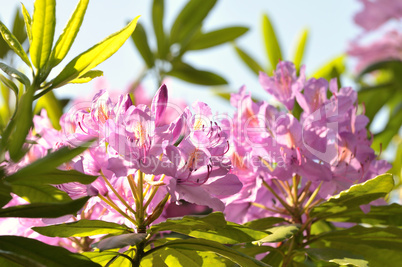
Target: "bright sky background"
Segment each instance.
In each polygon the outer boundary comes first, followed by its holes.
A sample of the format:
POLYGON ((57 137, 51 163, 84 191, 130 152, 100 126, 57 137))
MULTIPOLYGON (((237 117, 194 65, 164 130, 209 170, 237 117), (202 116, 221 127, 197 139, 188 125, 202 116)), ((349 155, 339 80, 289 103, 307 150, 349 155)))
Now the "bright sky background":
MULTIPOLYGON (((275 1, 271 0, 220 0, 207 18, 204 28, 209 30, 236 25, 249 27, 250 31, 238 40, 238 44, 247 51, 264 66, 268 64, 263 43, 260 24, 263 13, 268 13, 278 33, 285 59, 292 58, 295 40, 302 29, 306 27, 311 30, 304 61, 310 74, 329 59, 340 54, 346 50, 349 41, 361 32, 353 23, 353 16, 361 7, 357 0, 302 0, 275 1)), ((152 32, 151 13, 151 7, 152 1, 126 0, 91 0, 82 27, 70 52, 66 59, 60 64, 56 73, 71 59, 112 33, 122 28, 126 23, 137 15, 141 15, 140 21, 144 24, 147 31, 152 32)), ((261 98, 269 97, 261 88, 256 77, 242 62, 237 56, 232 46, 228 44, 207 50, 192 52, 186 57, 186 61, 199 68, 215 71, 227 79, 231 90, 235 91, 243 85, 261 98)), ((138 74, 144 65, 132 41, 128 40, 124 46, 113 56, 96 68, 103 70, 111 90, 125 90, 138 74)), ((211 105, 215 111, 229 110, 223 100, 211 97, 211 93, 207 87, 194 85, 173 79, 168 82, 171 97, 184 97, 190 102, 198 99, 211 105)), ((11 27, 11 19, 21 1, 32 15, 34 0, 0 0, 0 18, 7 26, 11 27)), ((56 8, 57 20, 56 36, 59 35, 79 0, 59 1, 56 8)), ((82 97, 93 93, 93 82, 85 85, 70 85, 56 90, 57 95, 73 97, 78 96, 82 97)), ((165 0, 165 25, 170 26, 178 12, 187 1, 181 0, 165 0)), ((144 83, 150 95, 157 89, 156 83, 149 79, 144 83)), ((154 45, 154 40, 148 40, 154 45)))

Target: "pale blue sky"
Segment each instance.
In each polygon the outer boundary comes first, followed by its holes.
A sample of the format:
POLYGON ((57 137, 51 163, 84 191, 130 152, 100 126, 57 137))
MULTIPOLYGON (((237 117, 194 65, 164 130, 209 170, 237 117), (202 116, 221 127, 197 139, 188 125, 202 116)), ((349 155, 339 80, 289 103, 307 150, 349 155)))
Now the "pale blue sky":
MULTIPOLYGON (((307 72, 311 73, 329 59, 344 52, 349 41, 355 37, 361 30, 353 24, 353 14, 360 10, 360 5, 357 1, 349 0, 303 0, 274 1, 270 0, 220 0, 208 17, 205 24, 205 29, 214 29, 234 25, 246 26, 250 28, 249 32, 238 40, 238 44, 244 48, 262 64, 266 65, 267 61, 263 44, 260 23, 263 12, 269 14, 278 33, 285 58, 291 58, 295 40, 301 30, 305 27, 310 28, 310 37, 307 47, 305 61, 307 68, 307 72)), ((125 0, 97 0, 90 2, 86 16, 80 32, 67 58, 60 65, 59 70, 71 59, 78 54, 124 26, 127 21, 138 15, 142 16, 140 20, 145 26, 147 31, 152 31, 151 18, 151 1, 125 0)), ((190 52, 185 59, 197 67, 215 71, 227 79, 232 90, 236 90, 244 84, 251 91, 261 97, 267 97, 259 85, 258 80, 243 64, 235 53, 231 45, 225 45, 202 52, 190 52)), ((96 68, 103 70, 112 90, 120 89, 124 90, 140 71, 144 64, 130 39, 115 55, 96 68)), ((211 94, 206 87, 193 85, 173 79, 169 83, 172 96, 184 97, 191 102, 198 99, 208 102, 216 110, 226 109, 221 100, 210 98, 211 94)), ((33 0, 0 0, 1 9, 0 14, 1 19, 10 27, 10 17, 21 1, 31 14, 33 9, 33 0)), ((56 35, 60 33, 78 1, 59 1, 57 3, 57 22, 56 35)), ((82 85, 69 85, 57 90, 56 93, 61 96, 81 96, 92 93, 93 83, 82 85)), ((166 0, 165 24, 170 26, 177 13, 187 1, 181 0, 166 0)), ((149 79, 144 83, 151 92, 156 90, 156 83, 149 79)))

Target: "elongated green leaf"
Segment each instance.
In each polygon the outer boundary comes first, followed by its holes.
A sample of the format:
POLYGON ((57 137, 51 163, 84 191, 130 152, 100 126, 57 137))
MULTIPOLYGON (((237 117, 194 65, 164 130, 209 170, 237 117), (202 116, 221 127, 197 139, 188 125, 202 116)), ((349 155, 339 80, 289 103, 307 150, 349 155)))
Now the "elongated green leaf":
POLYGON ((0 236, 0 257, 4 259, 4 258, 14 263, 24 266, 30 266, 34 267, 41 266, 52 266, 56 267, 69 266, 85 267, 100 266, 82 255, 73 253, 61 247, 52 246, 33 239, 16 236, 0 236))
POLYGON ((374 206, 370 207, 370 211, 368 213, 364 213, 359 207, 353 208, 340 213, 335 214, 332 216, 325 219, 330 221, 359 223, 370 224, 376 226, 402 226, 402 206, 395 203, 384 206, 374 206))
POLYGON ((0 32, 2 36, 5 41, 9 46, 27 65, 31 67, 31 64, 27 55, 21 45, 17 39, 8 29, 0 20, 0 32))
POLYGON ((51 91, 40 97, 36 104, 34 109, 34 113, 36 114, 40 113, 42 109, 46 109, 48 117, 52 123, 53 127, 57 130, 61 130, 60 122, 59 124, 60 119, 63 114, 63 107, 61 101, 57 99, 53 92, 51 91))
MULTIPOLYGON (((14 92, 17 99, 18 99, 18 96, 19 92, 18 88, 14 82, 8 79, 1 74, 0 75, 0 80, 3 84, 14 92)), ((2 64, 1 62, 0 64, 2 64)))
POLYGON ((203 217, 195 216, 185 216, 181 219, 169 219, 166 221, 151 227, 151 233, 156 233, 162 231, 172 231, 188 235, 194 237, 207 239, 226 244, 232 244, 255 241, 263 238, 267 236, 267 233, 255 230, 230 222, 226 222, 222 213, 216 212, 203 217))
POLYGON ((27 35, 24 29, 24 20, 21 14, 19 9, 17 8, 15 12, 13 26, 12 32, 13 34, 21 44, 27 39, 27 35))
POLYGON ((373 64, 369 66, 360 72, 357 78, 357 79, 361 79, 363 75, 377 70, 390 69, 395 69, 400 68, 402 67, 402 63, 398 60, 387 60, 383 61, 380 61, 373 64))
POLYGON ((93 182, 98 176, 90 176, 74 170, 63 171, 63 170, 54 169, 49 171, 45 171, 41 173, 23 174, 12 175, 6 178, 6 181, 14 185, 21 185, 30 184, 34 185, 41 184, 60 184, 74 182, 78 182, 82 184, 89 184, 93 182))
POLYGON ((392 112, 394 113, 390 114, 390 119, 387 124, 384 130, 377 134, 375 136, 372 146, 374 148, 378 151, 382 144, 383 149, 387 148, 393 137, 397 135, 399 131, 402 126, 402 106, 400 105, 392 112))
POLYGON ((62 33, 58 39, 52 52, 49 63, 50 67, 56 66, 64 59, 71 47, 78 33, 83 21, 84 17, 89 1, 90 0, 80 0, 75 9, 74 12, 70 18, 62 33))
POLYGON ((138 20, 139 16, 134 19, 125 27, 121 30, 111 35, 101 42, 82 53, 73 59, 61 72, 52 82, 52 88, 57 88, 86 73, 107 59, 117 51, 125 42, 131 35, 135 28, 138 20))
POLYGON ((211 72, 196 69, 188 64, 182 62, 174 63, 173 69, 169 72, 167 74, 174 77, 178 78, 191 83, 203 85, 222 85, 227 84, 226 80, 220 76, 211 72))
POLYGON ((299 226, 297 225, 281 225, 283 226, 278 226, 267 229, 267 231, 273 233, 269 235, 260 240, 253 242, 253 244, 260 245, 267 243, 280 242, 285 240, 293 236, 293 234, 297 232, 299 230, 299 226))
POLYGON ((331 262, 342 265, 361 267, 368 267, 368 261, 364 260, 362 256, 356 255, 347 251, 330 248, 308 248, 304 250, 308 255, 314 259, 320 261, 331 262))
POLYGON ((127 233, 129 234, 124 234, 103 239, 95 245, 100 251, 109 250, 107 249, 121 248, 129 245, 133 246, 141 242, 145 239, 146 235, 145 233, 127 233))
POLYGON ((15 78, 22 83, 27 87, 29 87, 30 83, 30 82, 27 76, 26 76, 22 73, 12 67, 0 62, 0 69, 1 69, 6 73, 12 77, 15 78))
POLYGON ((129 233, 129 228, 123 225, 118 224, 114 223, 97 220, 87 220, 83 219, 76 222, 54 225, 42 227, 33 227, 32 229, 41 234, 52 237, 83 237, 104 234, 122 234, 129 233))
POLYGON ((32 21, 31 17, 29 13, 25 7, 23 3, 21 3, 23 16, 24 18, 25 26, 28 38, 30 43, 32 42, 32 31, 31 24, 32 26, 32 21))
POLYGON ((12 131, 11 141, 8 144, 9 151, 10 157, 15 161, 13 162, 18 162, 22 157, 26 151, 22 149, 32 124, 33 114, 32 110, 33 94, 33 90, 27 90, 22 96, 19 103, 15 118, 15 126, 14 131, 12 131))
POLYGON ((253 266, 269 266, 257 260, 235 250, 213 241, 202 239, 188 239, 184 240, 176 240, 168 242, 165 244, 147 252, 145 256, 149 255, 156 252, 160 249, 166 248, 172 248, 182 250, 210 251, 218 254, 242 266, 252 267, 253 266))
POLYGON ((304 29, 301 33, 299 38, 296 44, 295 53, 294 52, 293 62, 295 65, 296 69, 300 69, 301 64, 305 53, 305 49, 308 38, 309 31, 307 30, 309 29, 304 29))
POLYGON ((258 219, 245 223, 244 226, 245 226, 255 230, 266 230, 269 228, 270 228, 276 224, 285 222, 287 221, 283 218, 279 217, 268 217, 264 218, 258 219))
POLYGON ((117 257, 121 254, 116 250, 117 251, 110 250, 108 250, 106 251, 98 252, 100 251, 91 252, 83 252, 82 254, 90 259, 94 262, 100 264, 101 266, 105 266, 115 257, 117 257))
POLYGON ((4 181, 0 181, 0 207, 2 207, 6 205, 12 198, 11 194, 11 187, 3 182, 4 181))
POLYGON ((232 41, 246 33, 249 29, 246 27, 229 27, 213 31, 199 35, 191 40, 189 44, 186 48, 188 50, 197 50, 204 49, 212 47, 232 41))
POLYGON ((273 26, 267 14, 264 14, 262 20, 262 28, 265 46, 267 55, 272 68, 273 69, 275 69, 280 60, 284 60, 283 59, 280 46, 273 26))
POLYGON ((181 43, 186 40, 189 40, 194 33, 198 30, 203 21, 214 6, 218 0, 190 0, 182 10, 175 20, 170 32, 171 43, 181 43))
POLYGON ((0 210, 0 217, 12 217, 35 218, 55 218, 70 214, 74 214, 83 207, 90 197, 81 198, 67 202, 43 203, 36 203, 24 205, 15 206, 6 208, 0 210))
POLYGON ((146 32, 144 28, 141 23, 138 23, 136 29, 131 36, 134 43, 148 67, 148 68, 152 68, 154 65, 154 56, 149 46, 146 32))
POLYGON ((365 110, 366 110, 365 114, 370 120, 371 123, 375 116, 378 112, 390 99, 394 97, 397 90, 394 84, 390 83, 384 83, 386 84, 381 84, 373 86, 362 88, 358 91, 358 97, 359 103, 365 103, 365 110))
POLYGON ((321 78, 325 78, 329 81, 330 79, 334 78, 334 72, 338 75, 342 74, 345 70, 345 60, 346 56, 345 55, 341 55, 332 59, 317 70, 313 75, 313 77, 317 79, 321 78))
POLYGON ((55 27, 56 20, 55 15, 55 0, 36 0, 34 4, 34 10, 32 24, 32 43, 30 47, 30 53, 33 65, 38 69, 42 69, 47 62, 49 58, 52 49, 55 27))
MULTIPOLYGON (((12 183, 13 182, 26 179, 25 177, 29 176, 34 177, 38 177, 39 175, 48 173, 50 175, 54 174, 59 175, 63 173, 55 170, 58 167, 64 163, 69 161, 83 152, 88 148, 84 145, 84 146, 71 149, 67 147, 64 147, 44 157, 21 169, 9 177, 6 178, 7 181, 12 183)), ((92 176, 86 177, 89 179, 85 179, 83 176, 79 176, 83 184, 88 182, 93 178, 92 176)), ((52 183, 57 183, 56 178, 52 183)), ((65 174, 70 175, 71 173, 66 172, 65 174)), ((66 177, 59 180, 63 181, 62 179, 66 179, 66 177)), ((70 179, 74 179, 72 175, 70 179)), ((78 173, 72 172, 75 173, 78 177, 78 173)), ((36 178, 32 178, 33 180, 36 178)))
POLYGON ((319 205, 314 207, 310 213, 310 216, 319 217, 317 218, 331 217, 336 216, 337 213, 343 212, 351 208, 358 207, 361 205, 367 204, 376 199, 383 197, 391 191, 394 186, 394 182, 391 174, 384 174, 376 177, 372 179, 360 184, 354 185, 347 190, 341 192, 337 195, 333 196, 323 203, 319 205))
POLYGON ((234 46, 236 51, 239 56, 243 61, 250 69, 252 71, 258 76, 260 71, 264 71, 263 67, 258 63, 249 55, 246 52, 236 45, 234 46))
POLYGON ((21 197, 27 201, 31 203, 43 203, 60 202, 64 202, 71 201, 71 199, 66 192, 60 190, 51 185, 37 184, 26 184, 22 185, 12 185, 12 192, 21 197))
POLYGON ((334 231, 318 236, 310 246, 319 248, 326 247, 348 251, 353 254, 362 256, 369 262, 369 266, 378 267, 384 266, 385 263, 390 266, 398 266, 402 260, 402 255, 400 252, 402 249, 402 229, 394 227, 369 227, 367 228, 359 225, 343 230, 334 231))
POLYGON ((90 71, 89 71, 78 78, 77 78, 73 80, 69 82, 71 83, 86 83, 91 81, 92 79, 103 76, 103 71, 97 70, 92 70, 90 71))
POLYGON ((165 34, 164 27, 163 18, 164 20, 164 0, 155 0, 153 1, 152 10, 152 19, 154 31, 157 41, 157 45, 158 51, 157 53, 158 57, 164 59, 166 56, 169 49, 165 34))

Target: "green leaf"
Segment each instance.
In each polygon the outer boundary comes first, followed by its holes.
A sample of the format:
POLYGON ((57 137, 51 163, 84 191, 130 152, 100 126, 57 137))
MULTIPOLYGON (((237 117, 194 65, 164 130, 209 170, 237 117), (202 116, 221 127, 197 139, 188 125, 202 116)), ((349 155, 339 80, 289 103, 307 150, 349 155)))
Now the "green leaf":
POLYGON ((82 255, 73 253, 61 247, 52 246, 33 239, 16 236, 0 236, 0 256, 2 259, 6 259, 14 263, 24 266, 30 266, 34 267, 45 266, 50 266, 55 267, 60 266, 90 267, 99 265, 89 260, 89 259, 82 255))
MULTIPOLYGON (((16 99, 18 99, 18 96, 19 92, 18 88, 14 82, 8 79, 4 76, 1 73, 0 75, 0 80, 4 85, 10 89, 15 93, 16 99)), ((2 64, 1 62, 0 64, 2 64)), ((0 67, 1 69, 1 65, 0 67)))
POLYGON ((168 52, 169 48, 169 46, 167 42, 164 30, 163 22, 164 14, 164 0, 155 0, 153 1, 152 10, 152 18, 153 26, 157 42, 158 53, 157 53, 159 58, 164 59, 166 56, 168 52))
POLYGON ((74 214, 83 207, 86 202, 91 198, 89 197, 81 198, 67 202, 43 203, 36 203, 16 206, 0 209, 0 217, 12 217, 35 218, 55 218, 70 214, 74 214))
POLYGON ((55 14, 55 7, 56 5, 55 0, 36 0, 34 4, 34 10, 32 24, 32 42, 30 48, 30 53, 33 65, 39 70, 43 68, 47 62, 49 58, 51 51, 53 43, 54 34, 56 21, 55 14))
POLYGON ((28 57, 23 48, 17 39, 8 29, 0 20, 0 32, 3 38, 8 45, 27 65, 31 67, 31 64, 28 57))
POLYGON ((61 127, 59 122, 61 117, 63 114, 63 107, 61 101, 58 99, 56 97, 52 91, 50 91, 38 99, 34 109, 34 113, 36 114, 40 113, 42 109, 46 109, 48 117, 52 123, 53 127, 57 130, 61 130, 61 127))
MULTIPOLYGON (((84 144, 83 146, 71 149, 68 147, 63 147, 56 151, 51 153, 40 159, 21 169, 12 175, 6 178, 7 181, 11 183, 19 181, 28 179, 35 183, 35 179, 41 179, 37 176, 48 174, 48 178, 47 183, 52 183, 56 184, 59 182, 64 183, 68 180, 70 182, 74 181, 74 179, 80 179, 79 182, 84 183, 89 183, 93 181, 93 176, 84 176, 76 171, 70 172, 66 172, 60 171, 55 169, 64 163, 69 161, 83 152, 89 147, 85 146, 89 144, 84 144), (68 176, 63 176, 58 179, 53 179, 57 177, 57 176, 65 174, 68 176), (28 176, 32 178, 24 178, 28 176)), ((42 178, 46 180, 46 177, 42 178)))
POLYGON ((31 27, 32 25, 32 21, 31 17, 29 13, 25 7, 23 3, 21 3, 23 16, 24 18, 25 26, 28 38, 30 43, 32 42, 32 31, 31 27))
POLYGON ((24 20, 18 8, 17 7, 15 14, 14 19, 12 32, 13 34, 21 44, 27 39, 27 35, 24 29, 24 20))
POLYGON ((272 69, 275 69, 280 60, 284 60, 283 59, 280 46, 273 26, 267 14, 264 14, 262 20, 262 27, 264 40, 266 51, 269 61, 271 64, 272 69))
POLYGON ((95 245, 101 251, 117 248, 121 248, 127 246, 133 246, 143 241, 147 235, 144 233, 127 233, 129 234, 124 234, 103 239, 95 245))
POLYGON ((119 256, 121 254, 117 251, 107 250, 109 251, 105 251, 99 252, 100 251, 90 252, 86 252, 80 253, 83 255, 87 257, 92 260, 92 261, 101 265, 102 266, 106 266, 108 263, 110 261, 115 257, 119 256))
POLYGON ((73 80, 69 82, 71 83, 86 83, 91 81, 92 79, 103 76, 103 71, 97 70, 91 70, 89 71, 78 78, 77 78, 73 80))
POLYGON ((32 110, 33 94, 33 90, 27 90, 21 97, 16 113, 14 123, 15 121, 15 127, 12 132, 11 140, 8 143, 9 152, 10 156, 14 162, 17 162, 25 155, 26 151, 23 146, 32 124, 33 114, 32 110))
POLYGON ((255 230, 266 230, 269 228, 270 228, 276 224, 285 222, 287 221, 283 218, 279 217, 266 217, 264 218, 258 219, 250 221, 244 224, 244 226, 248 227, 255 230))
POLYGON ((60 202, 64 202, 71 201, 71 199, 66 192, 60 190, 51 185, 37 184, 20 184, 18 185, 12 185, 12 192, 31 203, 43 203, 60 202))
POLYGON ((267 229, 267 231, 271 233, 271 234, 257 241, 253 242, 253 244, 257 245, 261 245, 265 243, 269 243, 280 242, 290 238, 291 237, 299 230, 300 226, 298 225, 281 225, 283 226, 278 226, 267 229))
POLYGON ((74 222, 48 226, 42 227, 33 227, 32 229, 37 232, 43 235, 53 237, 82 237, 98 235, 103 234, 123 234, 129 232, 129 228, 123 225, 118 224, 114 223, 97 220, 91 220, 81 219, 81 220, 74 222))
POLYGON ((4 180, 0 181, 0 207, 2 207, 6 205, 12 198, 11 194, 11 187, 3 182, 3 181, 4 180))
POLYGON ((305 53, 305 47, 308 39, 308 35, 309 33, 308 29, 304 29, 301 33, 296 45, 295 53, 294 54, 293 61, 297 70, 300 69, 301 64, 305 53))
POLYGON ((365 114, 370 120, 371 123, 378 112, 390 99, 394 97, 397 91, 394 85, 395 84, 387 83, 368 87, 361 88, 358 92, 358 97, 359 103, 364 103, 365 107, 365 114))
POLYGON ((387 148, 390 142, 395 135, 398 135, 398 133, 402 125, 402 105, 399 105, 393 112, 390 116, 391 119, 388 122, 384 130, 379 133, 375 135, 372 145, 374 149, 379 150, 381 144, 383 149, 387 148))
POLYGON ((229 27, 217 30, 206 33, 203 33, 192 39, 186 48, 188 50, 199 50, 208 48, 216 46, 232 41, 246 33, 249 29, 246 27, 229 27))
POLYGON ((402 229, 394 227, 371 227, 367 228, 359 225, 343 230, 333 231, 319 236, 315 238, 315 242, 309 243, 310 247, 317 247, 319 248, 326 247, 348 251, 354 254, 363 256, 369 263, 369 267, 382 267, 386 261, 388 266, 398 266, 402 260, 402 255, 400 252, 402 249, 402 229))
MULTIPOLYGON (((12 77, 16 79, 27 87, 31 86, 30 85, 30 82, 27 76, 17 70, 16 69, 5 64, 0 62, 0 69, 1 69, 6 73, 12 77)), ((18 87, 17 90, 18 92, 18 87)))
POLYGON ((318 70, 313 74, 313 77, 317 79, 322 78, 324 78, 328 80, 328 81, 335 77, 334 74, 340 75, 341 74, 345 71, 345 60, 346 56, 345 55, 341 55, 334 58, 325 64, 318 70))
POLYGON ((52 82, 52 88, 56 88, 61 86, 67 83, 76 78, 81 76, 91 70, 114 54, 125 42, 131 35, 135 28, 138 20, 139 16, 134 19, 125 27, 119 31, 109 36, 102 41, 76 57, 70 62, 65 67, 61 72, 52 82))
POLYGON ((154 60, 154 56, 149 46, 146 32, 144 28, 141 23, 138 23, 137 26, 136 30, 133 32, 131 36, 134 43, 140 53, 146 64, 148 68, 152 68, 155 64, 154 60))
POLYGON ((239 56, 243 61, 250 69, 252 71, 258 76, 260 71, 264 71, 263 67, 258 63, 249 55, 246 52, 236 45, 234 46, 236 51, 239 56))
POLYGON ((367 67, 363 70, 361 71, 357 77, 358 81, 360 79, 366 74, 370 73, 374 71, 381 70, 390 70, 397 69, 402 67, 402 64, 400 60, 387 60, 383 61, 380 61, 373 64, 367 67))
POLYGON ((222 85, 227 84, 226 80, 220 76, 211 72, 196 69, 188 64, 182 62, 178 62, 173 65, 173 69, 166 74, 172 76, 191 83, 203 85, 222 85))
POLYGON ((364 257, 348 252, 350 251, 346 251, 330 248, 308 248, 303 250, 311 257, 315 260, 320 261, 331 262, 342 265, 361 267, 367 267, 369 266, 367 261, 362 258, 364 257))
POLYGON ((341 192, 337 195, 333 196, 326 201, 314 207, 310 212, 310 216, 319 218, 323 218, 336 216, 336 214, 361 205, 368 204, 372 201, 383 197, 389 193, 394 187, 394 182, 391 174, 384 174, 376 177, 365 182, 360 184, 354 185, 347 190, 341 192))
POLYGON ((145 253, 145 257, 158 251, 161 249, 168 248, 178 249, 183 251, 187 250, 194 251, 192 250, 201 251, 208 251, 216 253, 242 266, 252 267, 253 266, 269 266, 257 260, 235 250, 213 241, 202 239, 187 239, 185 240, 176 240, 168 242, 161 246, 155 248, 145 253))
POLYGON ((50 67, 56 66, 64 59, 71 47, 78 33, 83 21, 84 17, 89 1, 90 0, 80 0, 75 9, 74 12, 70 18, 62 33, 59 37, 57 41, 50 57, 49 63, 50 67))
POLYGON ((199 28, 203 21, 217 2, 217 0, 190 0, 182 10, 175 20, 171 29, 170 35, 171 43, 183 43, 187 40, 190 40, 191 36, 194 35, 199 28))
POLYGON ((267 233, 255 230, 230 222, 226 222, 223 214, 219 212, 215 212, 205 216, 185 216, 179 219, 169 219, 164 222, 158 224, 151 227, 150 232, 153 234, 163 231, 172 231, 198 238, 202 238, 226 244, 232 244, 249 242, 261 239, 267 236, 267 233))

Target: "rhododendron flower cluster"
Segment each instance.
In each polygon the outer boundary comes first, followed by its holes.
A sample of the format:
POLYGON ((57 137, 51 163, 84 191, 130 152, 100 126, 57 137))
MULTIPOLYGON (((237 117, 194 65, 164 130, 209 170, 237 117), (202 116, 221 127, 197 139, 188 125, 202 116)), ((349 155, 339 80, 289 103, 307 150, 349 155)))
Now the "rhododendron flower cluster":
POLYGON ((287 217, 299 224, 303 213, 311 204, 348 188, 353 184, 363 182, 389 169, 390 165, 385 160, 378 160, 374 152, 370 147, 372 140, 368 138, 366 127, 368 120, 357 108, 357 93, 350 87, 338 88, 336 80, 332 80, 330 84, 324 79, 311 78, 306 81, 303 66, 298 75, 294 65, 289 62, 280 62, 271 78, 264 73, 260 73, 260 81, 264 89, 275 97, 284 107, 274 107, 265 101, 253 102, 245 87, 231 97, 232 104, 236 109, 233 122, 228 120, 224 123, 233 144, 230 154, 233 164, 233 171, 244 184, 241 191, 228 199, 228 205, 225 211, 230 221, 243 222, 272 215, 287 217), (297 104, 302 110, 300 114, 292 114, 292 108, 297 104))
MULTIPOLYGON (((350 87, 338 88, 336 79, 329 83, 324 79, 306 78, 304 65, 298 72, 293 63, 284 61, 279 63, 272 77, 264 73, 260 73, 260 82, 264 90, 274 96, 283 106, 273 106, 266 101, 254 102, 244 86, 238 93, 232 94, 231 103, 236 110, 233 116, 214 115, 208 105, 198 101, 183 110, 168 101, 168 88, 163 84, 153 98, 150 106, 142 104, 134 105, 130 94, 121 95, 116 102, 111 100, 106 90, 97 92, 89 106, 78 104, 61 118, 62 131, 53 129, 44 111, 35 118, 35 126, 31 136, 34 144, 21 162, 7 164, 6 171, 13 173, 28 163, 64 146, 76 146, 90 140, 96 140, 83 154, 59 168, 72 169, 98 177, 92 184, 69 183, 56 186, 74 199, 85 196, 93 197, 76 217, 70 216, 49 220, 19 219, 18 232, 27 236, 36 235, 29 227, 85 219, 97 219, 124 224, 142 233, 152 224, 163 219, 169 213, 165 209, 166 203, 178 203, 183 200, 193 204, 206 206, 217 211, 224 211, 229 221, 242 222, 267 216, 280 216, 299 224, 304 220, 303 213, 316 203, 356 183, 361 183, 389 169, 389 164, 377 158, 370 146, 371 142, 366 127, 368 120, 358 109, 356 92, 350 87), (166 122, 166 117, 173 118, 166 122)), ((66 239, 39 237, 45 242, 67 246, 72 250, 89 251, 90 244, 99 238, 66 239)), ((8 231, 9 221, 3 220, 3 231, 8 231)), ((24 201, 16 196, 9 206, 24 201)))

